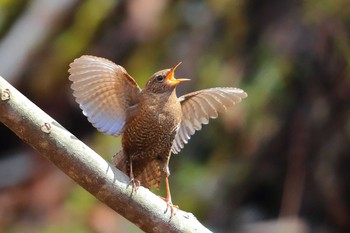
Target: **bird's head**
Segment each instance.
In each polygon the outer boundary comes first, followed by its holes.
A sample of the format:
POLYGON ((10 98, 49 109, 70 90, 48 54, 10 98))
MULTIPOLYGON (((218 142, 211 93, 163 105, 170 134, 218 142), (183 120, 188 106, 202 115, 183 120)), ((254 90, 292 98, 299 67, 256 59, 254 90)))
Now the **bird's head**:
POLYGON ((179 83, 184 81, 188 81, 191 79, 176 79, 174 75, 176 68, 182 63, 180 62, 172 68, 159 71, 152 75, 145 87, 145 90, 156 94, 160 94, 170 92, 168 93, 172 92, 179 83))

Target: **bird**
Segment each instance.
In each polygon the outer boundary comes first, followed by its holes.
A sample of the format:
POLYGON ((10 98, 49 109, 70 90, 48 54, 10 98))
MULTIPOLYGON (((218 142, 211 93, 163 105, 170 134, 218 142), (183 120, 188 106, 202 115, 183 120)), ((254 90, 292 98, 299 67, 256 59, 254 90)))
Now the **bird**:
POLYGON ((166 197, 162 197, 171 211, 171 217, 176 207, 172 202, 169 183, 169 162, 171 154, 178 154, 194 133, 202 128, 202 125, 208 124, 210 118, 214 119, 218 117, 218 113, 226 110, 247 97, 247 93, 241 89, 232 87, 219 87, 200 90, 177 97, 176 88, 179 84, 191 80, 182 78, 175 78, 175 71, 182 62, 169 69, 160 70, 151 76, 142 90, 136 82, 123 67, 107 59, 89 55, 83 55, 72 62, 68 71, 70 73, 69 78, 75 99, 90 123, 99 131, 112 136, 122 136, 122 149, 114 155, 112 159, 114 166, 130 177, 130 183, 136 192, 136 187, 141 185, 147 188, 154 186, 159 188, 162 177, 165 181, 166 197))

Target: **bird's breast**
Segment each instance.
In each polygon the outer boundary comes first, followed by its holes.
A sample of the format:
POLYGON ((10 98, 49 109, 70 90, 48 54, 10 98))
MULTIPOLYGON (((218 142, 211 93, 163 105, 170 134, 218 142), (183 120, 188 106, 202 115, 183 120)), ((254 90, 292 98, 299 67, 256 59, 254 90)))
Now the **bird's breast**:
POLYGON ((127 122, 123 136, 122 143, 124 151, 130 156, 134 158, 153 158, 160 155, 165 157, 169 155, 175 135, 181 120, 181 106, 179 102, 173 101, 164 102, 160 101, 152 101, 141 103, 141 104, 137 115, 127 122))

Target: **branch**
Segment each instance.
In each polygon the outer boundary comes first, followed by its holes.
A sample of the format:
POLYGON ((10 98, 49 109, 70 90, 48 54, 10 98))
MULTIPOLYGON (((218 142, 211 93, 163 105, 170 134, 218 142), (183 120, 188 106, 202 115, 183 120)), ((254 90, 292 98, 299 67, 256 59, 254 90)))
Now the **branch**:
POLYGON ((123 173, 106 161, 45 113, 13 87, 0 76, 0 121, 13 131, 20 138, 31 146, 49 160, 81 186, 101 201, 146 232, 210 232, 191 214, 180 210, 175 212, 174 216, 170 219, 170 210, 166 211, 167 207, 166 203, 146 188, 141 187, 134 193, 132 187, 128 186, 129 178, 123 173))

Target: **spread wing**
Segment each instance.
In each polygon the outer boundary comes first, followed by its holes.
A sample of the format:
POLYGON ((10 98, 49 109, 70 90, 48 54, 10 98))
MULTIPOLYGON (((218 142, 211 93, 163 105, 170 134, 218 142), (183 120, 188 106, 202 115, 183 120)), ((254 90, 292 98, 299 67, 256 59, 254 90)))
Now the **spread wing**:
POLYGON ((126 118, 128 108, 138 103, 138 94, 141 92, 139 87, 132 77, 128 74, 124 68, 106 59, 92 56, 82 56, 70 64, 69 74, 70 73, 69 79, 73 82, 71 86, 73 93, 83 112, 83 113, 88 119, 98 130, 107 134, 116 136, 122 133, 126 118))
POLYGON ((236 88, 209 88, 211 89, 206 89, 184 95, 179 98, 182 108, 182 117, 180 125, 177 133, 174 140, 172 148, 172 152, 176 154, 181 150, 195 132, 196 130, 200 130, 202 128, 202 124, 208 124, 210 117, 214 119, 218 117, 218 112, 225 112, 227 108, 232 106, 237 103, 239 103, 242 99, 247 97, 247 95, 243 90, 236 88))

